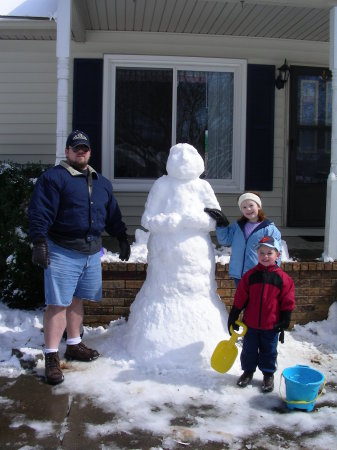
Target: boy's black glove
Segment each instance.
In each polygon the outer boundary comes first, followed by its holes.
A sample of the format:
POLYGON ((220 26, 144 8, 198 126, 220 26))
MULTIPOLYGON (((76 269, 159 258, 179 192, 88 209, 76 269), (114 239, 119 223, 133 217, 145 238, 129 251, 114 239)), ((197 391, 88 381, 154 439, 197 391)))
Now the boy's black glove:
POLYGON ((236 324, 235 323, 236 321, 239 317, 241 310, 237 308, 234 306, 233 305, 229 314, 228 321, 228 330, 230 335, 232 334, 230 328, 233 327, 233 330, 239 330, 239 326, 236 324))
POLYGON ((128 236, 125 234, 118 236, 117 238, 119 242, 120 250, 119 259, 123 261, 128 261, 131 253, 131 248, 128 240, 128 236))
POLYGON ((229 222, 226 216, 223 214, 221 210, 209 208, 204 208, 204 210, 210 217, 216 221, 216 226, 219 227, 225 227, 229 225, 229 222))
POLYGON ((291 312, 289 311, 281 311, 280 314, 280 321, 276 324, 274 326, 273 330, 280 333, 279 337, 279 341, 284 344, 284 330, 288 328, 290 324, 291 316, 291 312))
POLYGON ((279 332, 288 328, 290 324, 291 316, 291 312, 289 311, 281 311, 280 314, 280 321, 274 325, 274 331, 279 332))
POLYGON ((33 242, 32 257, 32 262, 33 264, 43 268, 44 269, 46 269, 50 263, 50 258, 48 246, 47 242, 45 238, 42 238, 38 239, 33 242))

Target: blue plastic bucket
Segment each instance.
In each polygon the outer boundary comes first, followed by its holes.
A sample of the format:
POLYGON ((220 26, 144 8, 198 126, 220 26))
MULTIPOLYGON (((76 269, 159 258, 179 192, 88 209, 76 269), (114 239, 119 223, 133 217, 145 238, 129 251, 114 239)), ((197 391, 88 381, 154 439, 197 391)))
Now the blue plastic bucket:
POLYGON ((323 374, 317 370, 315 370, 308 366, 302 365, 295 365, 297 366, 287 368, 283 370, 282 374, 285 380, 286 392, 286 398, 285 400, 289 409, 301 409, 309 411, 313 410, 317 398, 321 395, 325 382, 325 378, 323 374), (319 395, 319 390, 322 385, 321 391, 319 395))

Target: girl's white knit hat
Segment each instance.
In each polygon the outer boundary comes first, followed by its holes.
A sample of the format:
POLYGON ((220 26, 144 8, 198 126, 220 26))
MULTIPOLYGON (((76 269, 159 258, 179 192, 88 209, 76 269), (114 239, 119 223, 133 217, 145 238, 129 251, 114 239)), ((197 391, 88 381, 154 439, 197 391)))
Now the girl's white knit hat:
POLYGON ((260 207, 258 208, 262 208, 262 203, 261 198, 257 195, 253 193, 245 193, 241 195, 238 200, 238 205, 241 210, 241 205, 243 201, 247 200, 251 200, 255 202, 260 207))

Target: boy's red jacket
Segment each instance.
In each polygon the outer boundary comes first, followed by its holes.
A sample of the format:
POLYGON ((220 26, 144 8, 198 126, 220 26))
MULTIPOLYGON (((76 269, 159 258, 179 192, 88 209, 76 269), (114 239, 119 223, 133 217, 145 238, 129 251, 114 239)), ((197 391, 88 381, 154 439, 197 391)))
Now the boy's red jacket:
POLYGON ((276 265, 266 267, 259 263, 253 268, 246 272, 240 281, 237 288, 234 299, 234 306, 240 310, 245 309, 243 319, 244 323, 249 327, 264 330, 269 330, 273 329, 274 325, 279 322, 280 316, 280 311, 293 311, 295 304, 295 290, 294 283, 291 277, 276 265))

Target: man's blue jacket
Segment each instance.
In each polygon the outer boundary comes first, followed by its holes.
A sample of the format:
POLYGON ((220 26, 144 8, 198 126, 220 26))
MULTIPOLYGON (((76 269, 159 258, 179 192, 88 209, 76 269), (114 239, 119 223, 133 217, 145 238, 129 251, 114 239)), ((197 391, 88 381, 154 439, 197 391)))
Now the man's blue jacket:
POLYGON ((86 176, 70 166, 64 160, 60 164, 49 169, 38 178, 29 204, 28 213, 30 225, 30 238, 33 243, 36 239, 47 238, 49 234, 55 234, 62 239, 83 239, 89 242, 99 239, 104 229, 112 236, 119 237, 126 233, 126 227, 121 217, 121 213, 117 202, 114 197, 111 182, 88 165, 89 171, 88 182, 86 176))

